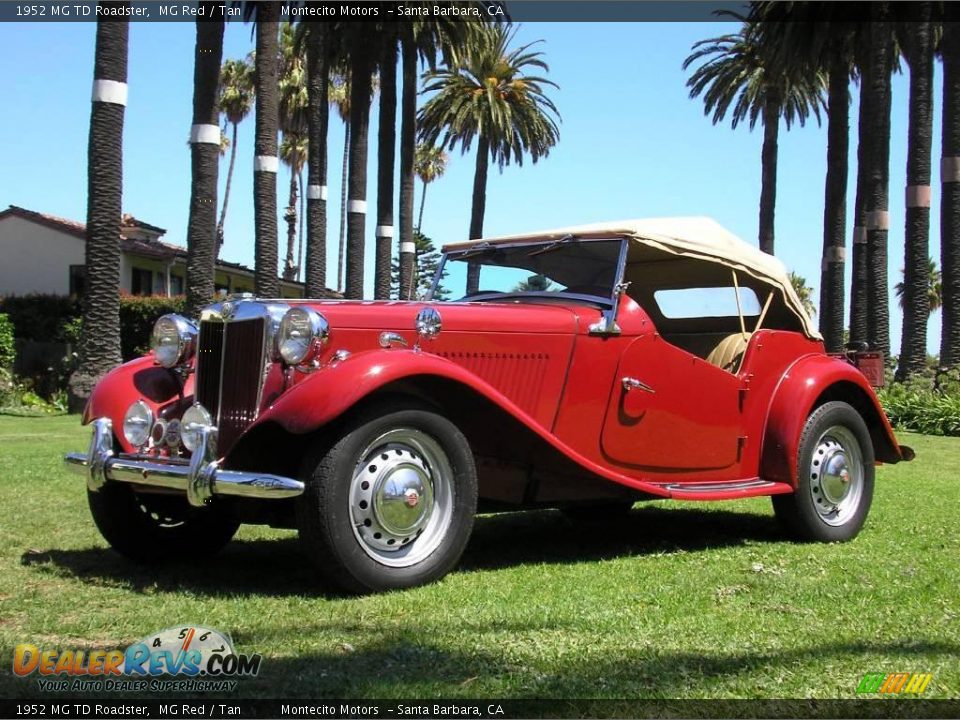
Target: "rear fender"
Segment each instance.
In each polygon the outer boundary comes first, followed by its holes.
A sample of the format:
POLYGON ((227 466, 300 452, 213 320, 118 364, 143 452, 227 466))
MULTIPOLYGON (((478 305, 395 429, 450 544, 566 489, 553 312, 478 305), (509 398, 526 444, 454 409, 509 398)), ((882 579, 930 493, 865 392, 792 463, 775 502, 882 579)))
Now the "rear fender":
POLYGON ((785 482, 796 488, 798 475, 797 466, 800 435, 807 418, 818 407, 829 401, 842 401, 848 403, 862 415, 870 433, 876 459, 881 462, 892 463, 912 459, 913 451, 899 445, 890 424, 877 399, 875 392, 861 372, 845 361, 822 355, 811 355, 800 359, 790 367, 778 386, 768 412, 761 457, 761 475, 765 480, 785 482))

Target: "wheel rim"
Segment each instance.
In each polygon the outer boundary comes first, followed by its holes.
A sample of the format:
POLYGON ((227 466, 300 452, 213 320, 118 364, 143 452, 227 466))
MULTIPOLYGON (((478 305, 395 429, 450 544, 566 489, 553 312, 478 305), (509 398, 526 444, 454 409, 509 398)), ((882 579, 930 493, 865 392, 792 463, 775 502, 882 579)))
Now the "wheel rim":
POLYGON ((443 540, 451 523, 453 499, 453 471, 447 455, 437 441, 422 431, 411 428, 399 428, 380 436, 362 452, 351 481, 349 500, 353 532, 364 552, 381 564, 393 567, 408 567, 421 561, 431 554, 443 540))
POLYGON ((833 426, 826 430, 817 441, 809 468, 809 487, 814 507, 822 521, 831 526, 842 526, 857 512, 863 492, 864 478, 863 458, 859 442, 848 428, 841 426, 833 426))

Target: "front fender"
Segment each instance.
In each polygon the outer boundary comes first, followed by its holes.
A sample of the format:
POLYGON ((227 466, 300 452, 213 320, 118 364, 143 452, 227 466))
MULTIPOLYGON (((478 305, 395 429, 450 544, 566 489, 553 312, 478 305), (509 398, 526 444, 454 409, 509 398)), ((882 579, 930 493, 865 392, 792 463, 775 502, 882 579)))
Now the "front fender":
POLYGON ((122 432, 123 420, 127 409, 134 401, 142 399, 150 407, 156 418, 170 412, 176 413, 182 410, 179 406, 183 403, 184 391, 179 378, 173 371, 156 365, 152 356, 148 355, 128 362, 113 369, 98 382, 91 394, 84 411, 82 421, 84 425, 99 417, 109 417, 112 422, 124 451, 131 452, 135 449, 127 444, 122 432))
POLYGON ((912 451, 899 445, 892 428, 871 386, 861 372, 843 360, 823 355, 809 355, 800 359, 789 368, 780 382, 769 407, 763 439, 761 462, 761 476, 766 480, 786 482, 796 487, 798 474, 797 467, 800 436, 805 422, 813 410, 826 402, 840 400, 852 405, 863 417, 871 434, 876 460, 891 464, 912 458, 912 451))
POLYGON ((294 385, 265 410, 246 432, 266 423, 274 423, 293 434, 309 433, 334 420, 366 397, 392 383, 408 378, 427 375, 453 380, 466 385, 501 406, 526 424, 538 426, 535 420, 492 386, 457 364, 438 356, 413 350, 383 350, 377 349, 360 352, 320 369, 294 385))
POLYGON ((432 376, 453 381, 469 388, 504 410, 560 453, 592 474, 656 496, 670 497, 669 491, 650 483, 625 476, 597 464, 563 443, 526 412, 492 386, 457 364, 435 355, 409 350, 366 350, 318 371, 283 394, 250 427, 231 452, 237 451, 243 444, 243 439, 260 426, 275 424, 289 433, 300 435, 312 432, 335 420, 364 399, 398 381, 432 376))

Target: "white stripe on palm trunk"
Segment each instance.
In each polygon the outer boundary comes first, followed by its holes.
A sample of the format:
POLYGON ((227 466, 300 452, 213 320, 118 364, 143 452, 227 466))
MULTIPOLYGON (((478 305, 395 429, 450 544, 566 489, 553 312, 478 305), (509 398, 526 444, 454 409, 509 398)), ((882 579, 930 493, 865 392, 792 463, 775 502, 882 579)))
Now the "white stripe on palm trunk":
POLYGON ((190 144, 211 144, 219 146, 221 139, 221 135, 219 126, 212 124, 196 124, 191 126, 190 144))
POLYGON ((277 156, 271 156, 259 155, 254 157, 254 172, 266 172, 277 173, 279 169, 279 161, 277 156))
POLYGON ((362 214, 366 214, 367 210, 367 202, 364 200, 350 200, 348 206, 348 212, 353 213, 362 214))
POLYGON ((327 185, 313 185, 308 185, 307 190, 307 200, 327 200, 327 185))
POLYGON ((375 235, 378 237, 392 238, 394 234, 394 227, 391 225, 380 225, 376 227, 376 231, 375 235))
POLYGON ((873 230, 885 230, 889 228, 889 212, 885 210, 874 210, 866 213, 866 227, 868 231, 873 230))
POLYGON ((931 205, 931 187, 927 185, 906 186, 906 207, 911 208, 929 208, 931 205))
POLYGON ((952 182, 960 182, 960 157, 956 156, 946 156, 941 158, 940 168, 941 170, 941 183, 952 182))
POLYGON ((110 80, 98 79, 94 81, 92 91, 92 102, 102 102, 126 106, 128 95, 128 85, 124 82, 110 80))
POLYGON ((400 244, 400 252, 414 254, 416 250, 416 246, 414 242, 407 241, 400 244))

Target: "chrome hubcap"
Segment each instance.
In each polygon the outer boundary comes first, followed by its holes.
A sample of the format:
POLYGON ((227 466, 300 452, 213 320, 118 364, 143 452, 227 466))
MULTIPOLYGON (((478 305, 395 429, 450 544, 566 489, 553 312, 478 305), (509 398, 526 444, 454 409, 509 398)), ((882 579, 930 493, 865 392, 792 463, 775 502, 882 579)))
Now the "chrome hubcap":
POLYGON ((364 551, 380 563, 394 567, 405 567, 421 561, 437 548, 449 527, 452 514, 452 470, 445 452, 432 437, 416 429, 404 428, 390 431, 376 440, 363 452, 355 470, 350 489, 350 509, 354 533, 364 551))
POLYGON ((848 521, 857 511, 863 491, 863 459, 858 441, 848 428, 841 426, 833 426, 824 432, 817 442, 809 468, 810 491, 817 513, 827 525, 838 526, 848 521))

